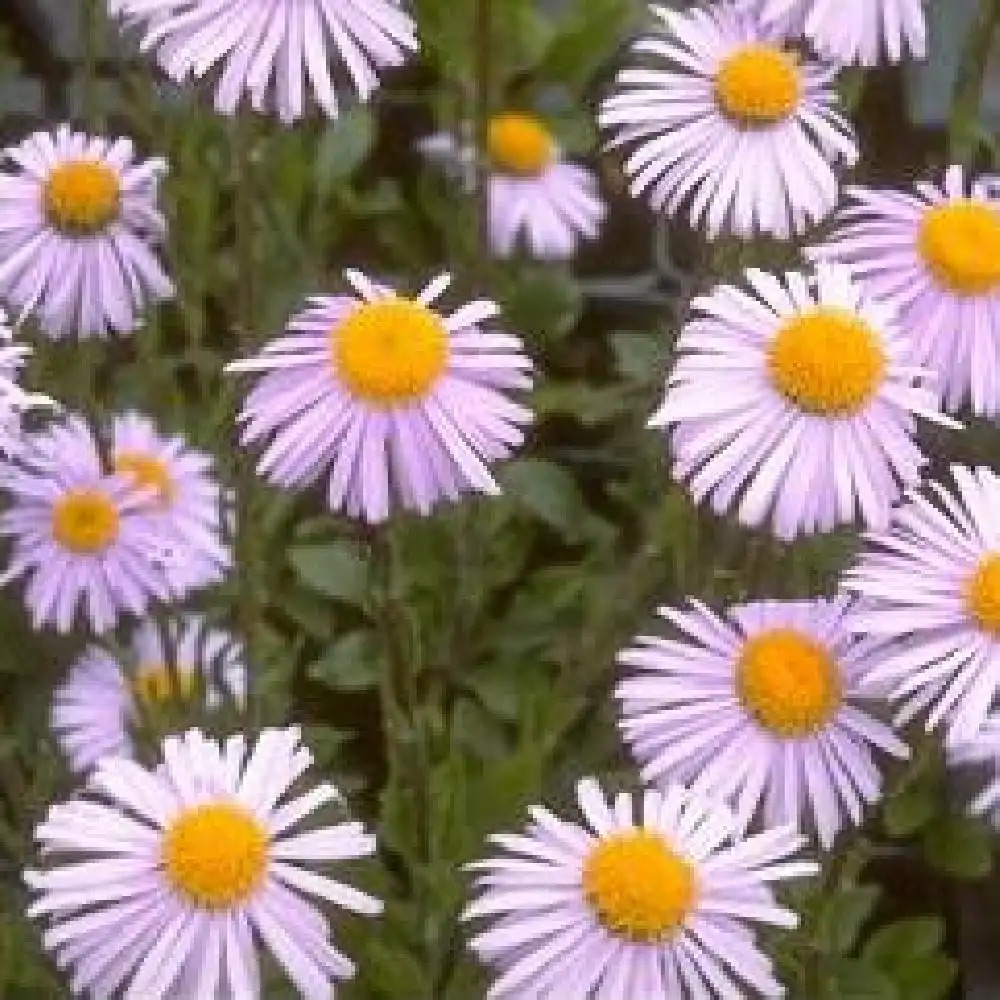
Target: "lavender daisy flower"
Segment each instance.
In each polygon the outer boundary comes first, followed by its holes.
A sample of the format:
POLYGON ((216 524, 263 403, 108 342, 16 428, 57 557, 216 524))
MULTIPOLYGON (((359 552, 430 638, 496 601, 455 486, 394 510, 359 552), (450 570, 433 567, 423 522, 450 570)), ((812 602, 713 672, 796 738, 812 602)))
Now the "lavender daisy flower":
POLYGON ((12 168, 0 171, 0 293, 22 316, 35 314, 44 332, 53 338, 103 336, 109 332, 130 333, 141 323, 139 315, 150 302, 172 297, 174 288, 158 262, 155 247, 165 234, 165 222, 157 204, 157 186, 167 164, 161 159, 135 161, 132 140, 91 137, 62 125, 53 133, 38 132, 2 153, 12 168))
POLYGON ((276 112, 283 122, 293 122, 305 114, 309 97, 331 118, 338 116, 342 95, 337 92, 345 81, 361 100, 368 100, 379 84, 378 70, 401 65, 418 47, 415 24, 401 8, 399 0, 108 0, 109 12, 123 17, 128 26, 141 26, 143 51, 155 50, 160 67, 178 84, 216 72, 215 107, 220 113, 233 115, 246 94, 257 111, 276 112))
POLYGON ((804 842, 791 827, 774 828, 747 838, 738 837, 729 809, 678 786, 637 796, 622 792, 609 804, 595 781, 588 779, 578 784, 577 797, 585 825, 560 819, 542 807, 531 808, 532 821, 523 834, 499 834, 490 838, 504 853, 468 866, 477 874, 478 895, 464 917, 496 921, 472 939, 471 948, 498 973, 487 1000, 589 1000, 627 1000, 693 997, 722 1000, 742 996, 747 987, 768 998, 785 994, 774 977, 771 961, 756 947, 750 922, 789 928, 798 925, 798 915, 777 903, 770 884, 818 872, 816 863, 791 858, 804 842))
POLYGON ((181 596, 194 589, 210 585, 221 580, 231 564, 231 554, 227 540, 234 528, 232 498, 221 488, 215 476, 214 459, 209 455, 191 448, 181 436, 162 436, 150 419, 134 412, 115 417, 113 424, 110 461, 113 469, 146 494, 149 514, 160 521, 164 536, 175 535, 174 556, 165 565, 174 596, 181 596))
POLYGON ((786 46, 787 35, 780 25, 768 26, 738 10, 727 1, 680 11, 651 7, 665 29, 635 43, 635 52, 648 60, 619 72, 616 91, 601 106, 598 123, 612 133, 610 148, 629 147, 632 151, 624 163, 634 196, 647 195, 654 209, 676 215, 685 207, 692 226, 703 226, 711 239, 726 231, 748 239, 759 232, 784 239, 829 215, 838 200, 837 164, 852 165, 859 156, 851 128, 836 109, 835 68, 805 59, 786 46))
POLYGON ((907 758, 909 749, 888 728, 860 706, 878 695, 864 683, 866 648, 844 625, 849 602, 844 600, 768 601, 736 606, 720 617, 693 599, 689 609, 661 608, 658 612, 680 633, 675 639, 641 636, 617 658, 630 671, 615 690, 622 707, 621 729, 648 783, 682 782, 732 801, 739 829, 746 829, 756 814, 768 825, 794 824, 815 829, 822 847, 830 849, 846 815, 855 826, 863 821, 864 807, 879 800, 882 780, 872 750, 907 758))
POLYGON ((371 896, 311 870, 311 864, 364 857, 373 853, 376 841, 357 822, 328 823, 303 831, 299 825, 311 812, 340 798, 336 788, 324 782, 294 796, 290 789, 313 762, 308 750, 299 746, 299 730, 264 730, 250 751, 242 734, 217 743, 196 730, 163 741, 163 763, 154 772, 118 756, 102 759, 84 792, 66 802, 53 805, 35 833, 42 855, 59 858, 41 870, 24 873, 34 897, 28 914, 48 924, 42 940, 59 967, 68 971, 73 992, 147 1000, 169 996, 218 1000, 227 997, 256 1000, 262 996, 257 947, 266 947, 306 1000, 330 1000, 333 981, 351 978, 355 966, 331 941, 327 919, 307 897, 314 897, 362 914, 378 914, 382 905, 371 896))
MULTIPOLYGON (((487 133, 488 175, 488 225, 491 250, 496 257, 507 258, 522 246, 532 257, 543 260, 567 260, 576 253, 582 240, 596 239, 608 209, 600 195, 597 177, 590 169, 565 161, 554 136, 540 117, 530 113, 505 112, 490 119, 487 133)), ((472 167, 475 162, 475 151, 460 148, 451 136, 439 134, 422 141, 421 148, 428 157, 451 167, 472 167)))
POLYGON ((926 23, 922 0, 740 0, 741 8, 755 12, 767 23, 786 22, 798 28, 822 56, 842 65, 857 63, 866 66, 874 66, 884 53, 892 63, 899 63, 908 50, 915 58, 924 58, 926 54, 926 23))
POLYGON ((945 724, 950 742, 974 740, 1000 695, 1000 477, 986 467, 973 469, 953 465, 954 492, 932 482, 925 494, 915 493, 895 513, 889 530, 868 536, 868 544, 855 565, 845 574, 842 586, 864 598, 852 620, 853 628, 884 643, 870 658, 869 681, 885 686, 893 700, 901 703, 897 721, 901 726, 926 710, 928 731, 945 724))
POLYGON ((143 616, 151 600, 168 598, 169 588, 163 565, 167 542, 156 520, 146 512, 147 502, 125 479, 104 474, 96 443, 85 423, 76 416, 26 440, 15 464, 5 469, 3 485, 10 497, 10 505, 0 516, 0 535, 14 539, 8 567, 0 577, 0 585, 26 577, 25 597, 35 628, 51 623, 59 632, 70 632, 79 611, 96 634, 114 627, 122 611, 143 616))
POLYGON ((247 678, 242 644, 225 632, 210 626, 201 617, 191 616, 167 622, 164 628, 147 619, 132 631, 124 664, 111 649, 91 644, 72 666, 67 677, 55 692, 51 718, 52 729, 74 772, 88 773, 104 755, 133 757, 132 729, 138 724, 143 711, 155 711, 160 707, 197 700, 211 710, 228 699, 240 707, 245 700, 247 678))
POLYGON ((506 458, 523 439, 522 426, 531 420, 531 412, 508 398, 509 391, 530 388, 530 363, 517 336, 482 329, 481 324, 500 312, 495 302, 475 300, 445 318, 430 307, 451 282, 447 274, 434 279, 415 299, 404 298, 353 270, 344 274, 359 296, 315 296, 291 321, 285 334, 267 345, 258 357, 229 364, 227 371, 265 373, 245 401, 240 416, 243 444, 271 439, 257 467, 260 474, 281 487, 308 487, 328 472, 327 496, 330 509, 374 523, 387 519, 394 504, 426 514, 441 498, 456 500, 463 491, 500 492, 485 463, 506 458))
POLYGON ((903 489, 918 482, 927 460, 915 441, 915 413, 945 426, 960 426, 939 413, 935 393, 918 381, 928 373, 910 364, 906 340, 896 327, 892 311, 852 281, 845 268, 819 266, 814 281, 799 273, 787 273, 783 279, 755 269, 745 273, 752 292, 724 285, 693 301, 694 318, 683 328, 678 343, 679 358, 669 378, 664 401, 649 423, 654 427, 672 427, 673 472, 699 502, 708 498, 717 514, 736 508, 740 522, 757 527, 770 518, 775 535, 788 540, 800 533, 824 532, 853 521, 857 510, 866 526, 883 527, 903 489))
POLYGON ((855 187, 847 188, 848 206, 839 213, 839 226, 826 243, 805 251, 814 259, 847 263, 875 296, 896 308, 915 360, 937 372, 937 386, 949 411, 954 412, 968 399, 975 414, 993 417, 1000 415, 1000 205, 996 177, 967 181, 960 166, 948 168, 941 187, 925 182, 917 184, 915 194, 855 187))
POLYGON ((9 458, 19 453, 23 445, 22 419, 26 411, 37 409, 54 409, 57 405, 54 400, 42 394, 28 392, 21 388, 18 381, 25 360, 31 353, 31 348, 26 344, 15 342, 14 333, 8 324, 6 312, 0 307, 0 456, 9 458))
POLYGON ((986 785, 969 805, 969 811, 974 815, 986 816, 995 828, 1000 829, 1000 715, 992 714, 980 727, 975 737, 950 745, 947 749, 948 763, 957 767, 970 767, 986 772, 986 785))

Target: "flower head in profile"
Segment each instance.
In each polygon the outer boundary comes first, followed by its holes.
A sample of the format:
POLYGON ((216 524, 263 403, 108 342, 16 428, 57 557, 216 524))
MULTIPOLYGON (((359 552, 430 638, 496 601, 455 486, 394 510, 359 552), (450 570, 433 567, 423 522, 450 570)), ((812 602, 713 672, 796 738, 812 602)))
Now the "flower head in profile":
POLYGON ((724 285, 693 301, 694 316, 680 334, 676 366, 669 378, 664 401, 650 422, 653 427, 670 427, 675 478, 686 481, 698 502, 708 498, 719 515, 735 508, 740 522, 755 527, 770 519, 775 535, 788 540, 801 533, 826 532, 860 518, 869 527, 884 527, 903 489, 918 483, 927 460, 915 440, 915 414, 948 426, 959 426, 939 413, 936 395, 919 380, 927 374, 910 363, 906 343, 890 310, 853 281, 845 268, 819 266, 814 280, 798 272, 779 277, 752 269, 745 274, 750 290, 724 285))
POLYGON ((825 243, 806 251, 814 259, 836 261, 849 265, 877 298, 895 307, 914 358, 937 373, 937 387, 949 411, 955 412, 968 400, 974 413, 990 417, 1000 416, 1000 197, 997 179, 984 177, 968 182, 960 166, 953 166, 945 173, 942 186, 920 182, 913 193, 857 187, 847 188, 847 204, 837 217, 839 224, 825 243))
POLYGON ((211 75, 215 80, 215 107, 221 114, 234 115, 245 95, 255 110, 276 114, 287 124, 305 116, 311 99, 327 117, 337 118, 345 93, 352 92, 367 101, 379 85, 379 71, 401 65, 418 46, 415 24, 397 0, 108 0, 109 13, 123 17, 127 25, 142 29, 142 49, 155 51, 159 65, 177 84, 211 75))
POLYGON ((1000 830, 1000 716, 994 713, 987 718, 974 737, 954 743, 947 748, 947 758, 950 765, 985 773, 985 786, 973 799, 969 805, 969 812, 975 815, 987 817, 994 827, 1000 830))
POLYGON ((602 104, 598 123, 611 134, 610 146, 630 149, 624 165, 634 196, 646 195, 654 208, 674 216, 685 211, 693 226, 703 226, 710 238, 726 232, 748 238, 760 233, 782 238, 803 231, 832 212, 838 197, 837 164, 853 165, 858 155, 851 128, 837 111, 833 67, 806 59, 790 47, 782 26, 768 26, 725 1, 681 11, 652 7, 664 28, 635 43, 638 63, 619 72, 615 90, 602 104))
MULTIPOLYGON (((597 177, 591 170, 566 160, 553 133, 541 117, 533 113, 509 111, 492 116, 487 129, 488 223, 490 244, 494 254, 504 259, 520 248, 538 260, 567 260, 576 253, 582 240, 596 239, 608 209, 600 195, 597 177)), ((459 149, 452 137, 440 134, 423 141, 422 148, 428 156, 452 167, 470 166, 475 160, 474 152, 459 149)))
POLYGON ((165 536, 174 535, 172 558, 167 560, 166 569, 174 596, 183 596, 192 590, 220 582, 232 563, 228 540, 233 528, 233 506, 228 492, 223 490, 216 477, 215 462, 211 456, 193 448, 179 435, 164 436, 148 417, 131 412, 116 416, 112 422, 109 461, 110 468, 146 495, 148 513, 159 522, 165 536))
POLYGON ((141 313, 152 302, 173 296, 173 288, 157 257, 156 247, 165 234, 165 222, 158 206, 158 184, 167 167, 162 159, 136 160, 132 142, 124 137, 115 140, 76 133, 64 124, 53 133, 40 132, 3 151, 4 166, 0 170, 0 296, 22 316, 33 315, 51 338, 104 336, 111 332, 128 334, 141 324, 141 313))
POLYGON ((891 63, 899 63, 908 52, 915 58, 922 59, 926 54, 926 20, 922 0, 738 0, 742 9, 755 12, 767 23, 785 23, 803 34, 820 55, 842 65, 857 64, 873 66, 885 55, 891 63))
POLYGON ((82 794, 52 806, 34 834, 46 866, 24 873, 33 898, 28 914, 47 924, 42 940, 60 968, 68 972, 73 993, 143 1000, 166 997, 257 1000, 262 996, 258 948, 267 949, 304 999, 330 998, 333 981, 351 978, 355 966, 332 942, 327 919, 309 897, 364 914, 378 914, 382 905, 367 894, 311 869, 315 865, 372 855, 375 841, 357 822, 305 823, 311 813, 340 797, 336 789, 324 782, 302 792, 291 790, 311 765, 311 753, 299 745, 299 730, 265 730, 250 749, 241 734, 217 744, 197 730, 163 740, 163 764, 153 771, 123 757, 107 757, 100 762, 82 794))
POLYGON ((749 989, 768 998, 784 995, 768 959, 756 946, 750 924, 796 927, 798 916, 777 902, 770 886, 784 879, 812 875, 819 869, 815 863, 792 858, 803 842, 792 827, 771 828, 755 836, 739 837, 728 808, 677 785, 636 796, 622 792, 609 804, 595 781, 588 779, 579 783, 576 794, 585 823, 562 820, 543 807, 534 807, 525 833, 491 836, 501 854, 472 864, 479 892, 464 916, 496 922, 473 937, 471 947, 497 974, 487 1000, 568 1000, 702 997, 706 1000, 729 1000, 749 989))
POLYGON ((163 627, 148 619, 133 628, 128 644, 125 663, 112 649, 95 644, 87 648, 71 667, 67 677, 55 692, 50 723, 73 771, 84 774, 106 755, 131 757, 134 753, 132 733, 146 712, 195 702, 211 710, 227 700, 241 706, 245 699, 247 676, 242 645, 224 631, 211 627, 201 617, 189 616, 168 621, 163 627))
POLYGON ((949 742, 974 740, 1000 696, 1000 478, 991 469, 956 466, 951 467, 954 489, 933 481, 924 492, 914 492, 894 514, 889 530, 870 535, 858 561, 844 576, 843 587, 863 598, 851 620, 853 629, 882 643, 870 657, 869 681, 883 686, 900 708, 897 722, 901 725, 926 712, 927 729, 947 728, 949 742))
POLYGON ((26 578, 24 596, 36 628, 52 623, 59 632, 70 632, 79 616, 98 634, 116 626, 122 612, 142 617, 151 601, 166 599, 170 592, 165 567, 171 541, 156 518, 148 513, 148 500, 127 481, 105 471, 95 438, 81 417, 71 416, 65 421, 27 438, 14 463, 4 470, 3 485, 10 498, 8 507, 0 516, 0 534, 13 540, 7 568, 0 578, 0 584, 26 578))
POLYGON ((404 297, 352 270, 344 274, 357 295, 316 296, 291 320, 284 334, 265 346, 260 356, 230 364, 228 371, 264 373, 245 401, 240 414, 243 444, 269 441, 257 468, 261 474, 278 486, 307 487, 326 475, 329 508, 372 523, 385 520, 396 506, 426 514, 441 498, 456 499, 465 491, 500 492, 487 464, 506 457, 521 443, 531 412, 510 398, 510 392, 531 387, 530 363, 517 336, 482 327, 499 312, 495 302, 475 300, 446 317, 432 307, 451 281, 447 274, 435 279, 415 298, 404 297))
POLYGON ((662 608, 659 613, 677 629, 674 637, 641 636, 618 659, 628 672, 616 688, 622 711, 621 729, 648 783, 682 782, 732 801, 741 830, 760 814, 766 824, 796 824, 816 830, 820 843, 829 850, 846 817, 855 825, 862 823, 865 806, 878 801, 882 782, 874 750, 905 758, 909 751, 887 726, 861 707, 877 695, 864 684, 866 644, 855 638, 845 624, 846 599, 803 601, 765 601, 736 606, 721 617, 694 600, 689 608, 662 608))

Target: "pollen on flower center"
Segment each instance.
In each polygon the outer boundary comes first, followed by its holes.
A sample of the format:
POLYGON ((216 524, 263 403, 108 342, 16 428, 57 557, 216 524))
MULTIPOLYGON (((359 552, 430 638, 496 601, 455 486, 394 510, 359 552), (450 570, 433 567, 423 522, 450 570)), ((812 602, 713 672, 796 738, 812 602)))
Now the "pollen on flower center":
POLYGON ((804 411, 829 416, 848 416, 860 410, 877 391, 884 377, 886 365, 885 354, 875 334, 868 325, 846 311, 821 308, 788 321, 779 329, 770 346, 768 356, 769 373, 777 390, 804 411))
POLYGON ((101 231, 117 218, 120 210, 121 187, 116 172, 104 163, 88 160, 71 160, 56 166, 51 172, 45 184, 43 194, 44 209, 49 220, 56 228, 70 233, 93 234, 101 231))
POLYGON ((198 907, 216 910, 229 908, 248 899, 261 883, 267 871, 269 838, 263 825, 247 811, 238 805, 222 802, 193 807, 181 813, 166 830, 162 846, 162 862, 167 879, 174 888, 198 907))
POLYGON ((715 75, 715 93, 719 106, 728 117, 746 125, 768 125, 784 120, 794 112, 798 104, 801 90, 800 70, 795 56, 781 47, 764 44, 749 44, 738 49, 721 63, 715 75))
POLYGON ((136 487, 154 495, 162 506, 167 506, 174 497, 175 487, 165 462, 157 457, 137 452, 119 452, 114 459, 114 468, 116 472, 130 478, 136 487))
POLYGON ((389 298, 360 305, 331 331, 332 362, 336 374, 356 396, 383 407, 407 403, 424 396, 445 370, 449 355, 448 331, 441 320, 431 311, 416 301, 397 298, 389 298))
POLYGON ((970 199, 959 199, 930 208, 925 213, 919 228, 917 243, 919 253, 929 269, 944 286, 959 295, 980 295, 1000 288, 1000 212, 985 203, 970 199))
POLYGON ((968 610, 979 625, 985 631, 1000 635, 1000 554, 992 554, 983 558, 967 585, 966 598, 968 610))
POLYGON ((755 636, 747 641, 736 664, 736 688, 741 701, 762 727, 780 737, 793 738, 816 732, 835 714, 842 701, 842 686, 838 667, 830 654, 809 637, 791 629, 775 629, 755 636))
POLYGON ((505 113, 493 117, 488 123, 487 144, 490 161, 499 170, 521 175, 532 176, 542 173, 555 159, 555 143, 550 132, 538 118, 532 115, 520 113, 505 113))
POLYGON ((661 940, 673 934, 684 922, 694 904, 697 888, 693 866, 673 850, 659 833, 639 829, 606 837, 595 846, 584 861, 582 879, 584 895, 602 924, 611 931, 633 941, 647 942, 661 940))
POLYGON ((189 670, 171 670, 167 664, 159 663, 139 665, 133 676, 131 684, 135 699, 148 707, 178 699, 188 699, 194 694, 196 683, 195 671, 189 670))
POLYGON ((117 508, 112 498, 102 491, 83 489, 69 492, 57 500, 52 509, 52 532, 54 540, 64 549, 80 554, 96 554, 106 549, 117 538, 119 527, 119 517, 117 508))

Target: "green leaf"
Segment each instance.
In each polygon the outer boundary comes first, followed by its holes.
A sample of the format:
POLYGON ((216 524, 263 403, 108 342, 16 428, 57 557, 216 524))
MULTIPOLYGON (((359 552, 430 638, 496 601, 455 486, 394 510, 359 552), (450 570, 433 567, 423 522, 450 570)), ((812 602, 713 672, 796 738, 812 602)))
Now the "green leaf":
POLYGON ((323 195, 338 181, 350 175, 361 166, 370 154, 374 140, 374 126, 370 109, 366 104, 356 104, 343 113, 336 121, 326 126, 318 144, 314 166, 316 187, 323 195))
POLYGON ((873 964, 889 969, 915 956, 929 954, 939 949, 945 937, 945 923, 941 917, 928 916, 901 920, 881 927, 873 933, 864 948, 863 957, 873 964))
POLYGON ((575 327, 582 313, 583 299, 579 286, 567 272, 551 268, 545 269, 534 269, 520 271, 503 296, 507 314, 511 326, 544 342, 560 339, 575 327))
POLYGON ((561 533, 570 541, 580 539, 582 523, 590 516, 575 480, 566 470, 551 462, 539 459, 522 459, 508 463, 499 475, 505 493, 517 501, 540 520, 561 533))
POLYGON ((847 954, 857 942, 863 925, 871 916, 881 894, 879 886, 853 886, 839 890, 824 904, 818 916, 816 932, 816 946, 826 954, 838 955, 847 954))
POLYGON ((891 978, 879 969, 861 961, 844 959, 837 963, 824 982, 823 1000, 910 1000, 902 996, 891 978))
POLYGON ((372 631, 361 630, 352 633, 334 642, 322 656, 312 662, 307 669, 308 676, 318 682, 338 690, 363 690, 377 686, 383 665, 381 661, 380 646, 372 631))
POLYGON ((407 948, 393 940, 385 941, 378 935, 368 935, 362 964, 365 984, 371 988, 377 997, 392 1000, 400 997, 425 995, 428 988, 428 970, 424 968, 407 948))
POLYGON ((611 335, 611 343, 615 358, 616 370, 624 377, 638 381, 647 382, 657 378, 662 365, 664 353, 662 339, 657 336, 642 332, 619 332, 611 335))
POLYGON ((959 879, 977 879, 987 876, 992 869, 992 845, 990 833, 983 823, 961 816, 948 816, 936 821, 927 828, 923 841, 924 855, 930 864, 943 873, 959 879))
POLYGON ((957 963, 948 956, 938 952, 929 955, 915 956, 896 968, 893 977, 897 985, 899 994, 905 1000, 944 1000, 949 994, 956 977, 958 969, 957 963))
POLYGON ((910 836, 927 825, 933 819, 940 800, 936 789, 923 785, 916 785, 904 791, 888 797, 885 802, 883 812, 883 824, 888 834, 893 837, 905 837, 910 836))
POLYGON ((358 545, 345 541, 336 541, 317 545, 310 544, 293 546, 288 553, 289 561, 301 582, 315 591, 329 597, 357 606, 363 606, 368 592, 368 567, 358 545))

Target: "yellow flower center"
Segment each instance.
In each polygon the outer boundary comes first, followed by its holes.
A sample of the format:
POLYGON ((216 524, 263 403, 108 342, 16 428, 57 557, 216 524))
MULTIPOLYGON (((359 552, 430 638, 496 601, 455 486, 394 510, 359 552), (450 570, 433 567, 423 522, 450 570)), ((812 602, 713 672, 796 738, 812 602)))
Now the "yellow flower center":
POLYGON ((119 216, 121 190, 117 172, 101 162, 85 160, 71 160, 56 166, 49 175, 44 188, 43 199, 46 216, 55 227, 66 232, 88 234, 100 232, 119 216))
POLYGON ((769 348, 768 367, 774 385, 781 394, 804 411, 829 416, 848 416, 860 410, 877 391, 885 375, 886 358, 876 335, 868 325, 846 311, 821 308, 788 321, 778 330, 769 348))
POLYGON ((76 554, 93 554, 103 551, 117 538, 119 527, 119 517, 116 505, 108 495, 98 490, 83 489, 69 492, 57 500, 52 511, 52 531, 54 540, 63 548, 76 554))
POLYGON ((540 119, 532 115, 517 113, 505 113, 494 117, 489 121, 487 142, 490 161, 499 170, 520 175, 533 176, 540 174, 554 161, 556 148, 552 135, 540 119))
POLYGON ((582 874, 583 892, 605 928, 632 941, 649 942, 661 940, 673 934, 684 922, 694 903, 697 892, 694 871, 691 864, 673 850, 660 834, 640 829, 614 835, 601 840, 585 860, 582 874))
POLYGON ((148 707, 175 700, 187 700, 194 694, 196 686, 196 676, 193 670, 171 670, 167 664, 154 663, 141 665, 134 673, 131 683, 134 698, 148 707))
POLYGON ((1000 635, 1000 553, 984 557, 968 583, 966 594, 967 608, 980 627, 985 631, 1000 635))
POLYGON ((801 89, 801 79, 798 63, 794 55, 780 47, 764 44, 749 44, 738 49, 724 60, 716 72, 715 91, 717 102, 725 115, 742 124, 751 126, 768 125, 787 119, 795 110, 798 105, 801 89))
POLYGON ((165 461, 154 456, 135 452, 120 452, 115 456, 114 467, 116 472, 130 478, 135 486, 154 495, 162 506, 167 506, 174 497, 175 488, 165 461))
POLYGON ((162 850, 162 859, 166 876, 171 885, 197 907, 213 910, 227 909, 248 899, 264 878, 268 862, 269 835, 263 825, 243 808, 229 803, 221 802, 194 807, 182 812, 165 832, 162 850))
POLYGON ((406 403, 424 396, 446 368, 449 355, 448 332, 443 323, 434 313, 416 301, 394 298, 359 305, 331 333, 332 360, 336 373, 355 396, 384 407, 406 403))
POLYGON ((839 670, 831 655, 809 637, 790 629, 776 629, 756 635, 745 644, 736 666, 736 685, 739 696, 746 708, 765 729, 780 737, 792 738, 814 733, 825 725, 838 709, 843 697, 839 670))
POLYGON ((936 206, 927 210, 920 225, 917 242, 919 253, 934 276, 947 288, 960 295, 978 295, 993 291, 1000 285, 1000 212, 986 204, 972 199, 960 199, 936 206))

